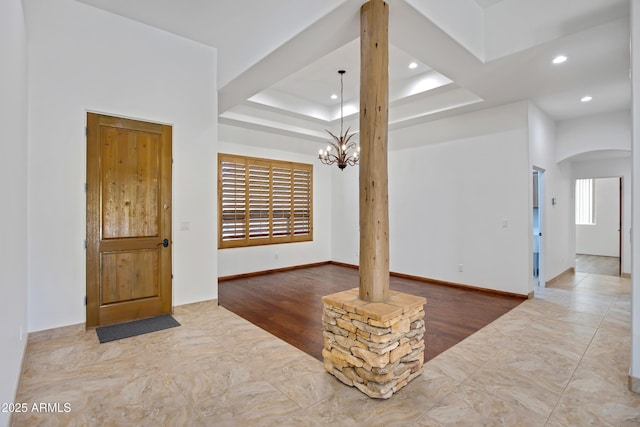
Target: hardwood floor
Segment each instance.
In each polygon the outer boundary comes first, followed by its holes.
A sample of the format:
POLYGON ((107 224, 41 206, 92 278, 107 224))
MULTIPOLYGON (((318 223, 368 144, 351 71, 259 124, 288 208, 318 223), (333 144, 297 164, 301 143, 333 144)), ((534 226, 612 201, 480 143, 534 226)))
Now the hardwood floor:
MULTIPOLYGON (((218 300, 220 305, 321 361, 323 344, 322 309, 321 296, 357 287, 359 282, 358 270, 348 267, 329 264, 220 282, 218 300)), ((458 288, 395 277, 391 277, 390 289, 424 297, 428 299, 426 307, 425 362, 431 359, 520 304, 525 299, 458 288)))

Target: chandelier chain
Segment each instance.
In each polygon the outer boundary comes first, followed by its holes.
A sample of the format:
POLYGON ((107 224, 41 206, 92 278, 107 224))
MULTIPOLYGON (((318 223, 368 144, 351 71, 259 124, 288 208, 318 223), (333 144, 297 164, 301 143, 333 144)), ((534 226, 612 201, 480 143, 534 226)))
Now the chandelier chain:
POLYGON ((344 70, 340 75, 341 84, 340 99, 341 99, 340 106, 340 135, 344 134, 343 133, 343 116, 344 118, 343 111, 343 82, 344 70))

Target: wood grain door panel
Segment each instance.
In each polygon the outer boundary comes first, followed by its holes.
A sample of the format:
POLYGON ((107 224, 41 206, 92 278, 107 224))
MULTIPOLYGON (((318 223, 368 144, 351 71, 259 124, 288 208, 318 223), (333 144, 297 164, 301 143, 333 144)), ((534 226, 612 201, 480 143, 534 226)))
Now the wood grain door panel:
POLYGON ((101 254, 101 305, 104 305, 139 299, 159 296, 159 276, 158 272, 159 258, 159 249, 151 250, 130 252, 126 251, 101 254))
POLYGON ((87 327, 132 320, 171 312, 171 244, 163 245, 164 239, 171 243, 171 126, 163 125, 89 113, 87 119, 87 327))
POLYGON ((160 173, 161 135, 132 132, 126 129, 106 128, 103 136, 104 140, 101 146, 102 198, 102 239, 158 236, 161 217, 158 211, 160 173))

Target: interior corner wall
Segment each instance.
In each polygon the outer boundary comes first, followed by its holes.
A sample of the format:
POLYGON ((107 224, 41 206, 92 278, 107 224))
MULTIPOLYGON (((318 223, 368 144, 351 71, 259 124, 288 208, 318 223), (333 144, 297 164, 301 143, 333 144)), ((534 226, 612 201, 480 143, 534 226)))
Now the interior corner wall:
MULTIPOLYGON (((389 135, 389 171, 390 269, 394 272, 524 295, 529 294, 529 221, 528 186, 529 181, 526 110, 518 104, 476 112, 391 131, 389 135), (435 132, 443 137, 443 129, 449 129, 448 137, 438 138, 437 143, 429 143, 429 136, 435 132)), ((334 173, 332 255, 334 260, 358 265, 358 170, 354 169, 334 173)))
POLYGON ((631 349, 630 376, 633 383, 632 389, 640 394, 640 256, 640 4, 634 0, 631 4, 631 69, 632 91, 632 168, 633 172, 632 183, 633 190, 632 197, 632 218, 631 279, 632 283, 631 320, 631 349))
MULTIPOLYGON (((278 135, 253 129, 247 129, 221 123, 219 127, 219 137, 218 152, 223 153, 311 164, 313 165, 313 241, 235 248, 217 249, 218 277, 223 277, 316 263, 331 260, 331 222, 331 169, 317 161, 318 144, 290 136, 278 135)), ((218 221, 216 216, 216 226, 218 221)))
MULTIPOLYGON (((573 198, 571 170, 571 164, 567 162, 556 163, 556 126, 552 119, 531 103, 529 103, 529 121, 530 171, 535 167, 544 169, 542 181, 542 192, 540 200, 542 235, 541 246, 542 256, 540 261, 542 280, 547 282, 558 276, 575 265, 575 227, 573 213, 573 198)), ((528 194, 532 195, 532 184, 528 194)))
MULTIPOLYGON (((3 133, 0 143, 0 193, 3 207, 0 211, 0 235, 3 241, 0 247, 0 281, 2 293, 0 300, 0 343, 2 355, 0 367, 0 403, 14 403, 26 343, 27 323, 27 240, 28 233, 27 218, 27 77, 28 70, 26 30, 21 0, 7 0, 0 2, 0 92, 0 126, 3 133)), ((0 411, 0 426, 9 425, 9 412, 0 411)))
POLYGON ((173 154, 172 203, 173 305, 217 298, 216 233, 216 173, 217 113, 216 71, 217 53, 215 49, 72 0, 24 0, 28 34, 29 70, 29 180, 28 194, 29 330, 34 331, 85 322, 85 216, 86 146, 85 137, 86 113, 90 111, 172 125, 173 154), (190 230, 179 230, 182 222, 190 222, 190 230))

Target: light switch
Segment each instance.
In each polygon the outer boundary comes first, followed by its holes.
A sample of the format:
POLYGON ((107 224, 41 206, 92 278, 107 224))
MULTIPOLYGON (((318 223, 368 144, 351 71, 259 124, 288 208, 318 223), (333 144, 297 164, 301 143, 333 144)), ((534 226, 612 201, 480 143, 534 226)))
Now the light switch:
POLYGON ((180 224, 180 230, 189 230, 190 228, 190 222, 188 221, 182 221, 180 224))
POLYGON ((508 228, 509 224, 509 220, 505 218, 503 219, 502 220, 502 227, 504 228, 508 228))

